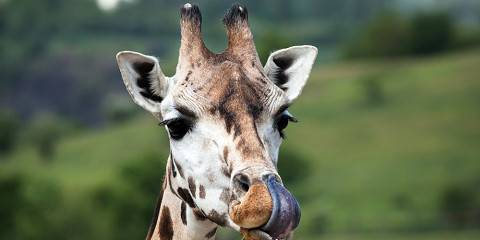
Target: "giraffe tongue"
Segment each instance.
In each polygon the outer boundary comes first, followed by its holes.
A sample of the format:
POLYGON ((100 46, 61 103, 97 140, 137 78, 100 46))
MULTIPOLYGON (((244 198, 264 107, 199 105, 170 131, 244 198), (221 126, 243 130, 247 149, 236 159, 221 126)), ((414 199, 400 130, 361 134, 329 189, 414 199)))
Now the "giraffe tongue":
POLYGON ((300 220, 300 208, 298 203, 291 193, 277 181, 275 177, 272 175, 267 178, 266 183, 273 202, 273 206, 272 213, 269 220, 265 225, 261 227, 261 230, 267 233, 274 239, 281 239, 286 238, 291 231, 296 228, 300 220))

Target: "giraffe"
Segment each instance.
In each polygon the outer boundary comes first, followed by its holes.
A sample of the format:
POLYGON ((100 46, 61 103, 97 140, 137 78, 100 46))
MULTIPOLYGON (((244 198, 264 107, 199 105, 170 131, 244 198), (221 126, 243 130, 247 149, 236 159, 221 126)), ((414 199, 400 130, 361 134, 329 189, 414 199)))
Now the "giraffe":
POLYGON ((134 102, 152 114, 168 132, 170 147, 163 184, 146 239, 215 239, 217 227, 227 227, 237 230, 248 239, 289 239, 300 220, 300 210, 298 202, 284 186, 277 170, 278 151, 284 137, 283 133, 289 122, 297 122, 287 109, 299 95, 308 77, 317 54, 317 48, 307 45, 291 47, 273 52, 263 67, 260 62, 248 23, 248 12, 244 6, 236 4, 229 9, 223 19, 228 38, 227 48, 222 53, 214 53, 207 49, 202 39, 201 28, 202 17, 198 6, 187 3, 180 10, 181 41, 176 72, 171 78, 163 74, 157 58, 132 51, 122 51, 117 54, 117 62, 125 85, 134 102))

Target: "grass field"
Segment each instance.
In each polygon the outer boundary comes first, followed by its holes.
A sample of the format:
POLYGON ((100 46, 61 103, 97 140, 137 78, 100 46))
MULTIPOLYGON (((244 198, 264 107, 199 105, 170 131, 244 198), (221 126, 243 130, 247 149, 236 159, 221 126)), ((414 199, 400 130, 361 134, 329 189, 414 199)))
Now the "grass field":
MULTIPOLYGON (((442 197, 449 188, 478 186, 473 193, 478 200, 480 176, 480 49, 428 58, 391 60, 372 62, 348 62, 317 66, 301 97, 291 108, 291 112, 299 119, 301 123, 290 125, 280 158, 279 172, 286 176, 286 183, 300 199, 302 210, 302 221, 296 235, 298 239, 328 239, 332 240, 381 239, 401 240, 406 239, 453 239, 480 239, 480 232, 472 230, 454 231, 441 229, 449 226, 442 214, 442 197)), ((104 129, 80 134, 62 141, 52 162, 45 163, 40 160, 33 148, 26 146, 17 151, 0 164, 3 172, 20 172, 34 179, 48 179, 57 183, 66 199, 74 206, 81 203, 84 195, 99 185, 115 185, 120 167, 147 153, 158 155, 158 171, 161 176, 168 149, 167 140, 163 131, 152 118, 146 114, 129 122, 104 129)), ((222 234, 226 240, 229 234, 222 234)))

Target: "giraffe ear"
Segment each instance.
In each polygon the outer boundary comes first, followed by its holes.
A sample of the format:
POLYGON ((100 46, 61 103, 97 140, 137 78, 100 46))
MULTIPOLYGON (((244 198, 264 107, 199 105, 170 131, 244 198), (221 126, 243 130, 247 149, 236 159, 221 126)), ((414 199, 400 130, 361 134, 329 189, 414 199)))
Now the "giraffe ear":
POLYGON ((274 82, 279 87, 284 90, 290 102, 297 98, 301 92, 311 71, 315 59, 317 54, 317 48, 309 45, 302 46, 295 46, 273 52, 269 57, 264 67, 264 70, 270 80, 274 82))
POLYGON ((116 56, 118 65, 125 85, 134 102, 148 111, 155 113, 160 113, 160 105, 168 90, 168 80, 162 72, 157 59, 154 57, 141 54, 136 52, 126 51, 121 51, 116 56))

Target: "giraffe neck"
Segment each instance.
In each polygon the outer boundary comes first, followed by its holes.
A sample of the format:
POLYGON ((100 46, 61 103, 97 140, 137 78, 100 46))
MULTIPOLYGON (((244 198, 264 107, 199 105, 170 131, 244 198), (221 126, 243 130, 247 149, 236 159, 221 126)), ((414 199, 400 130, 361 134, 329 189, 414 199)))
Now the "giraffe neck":
POLYGON ((153 221, 148 233, 146 240, 179 240, 188 239, 197 240, 214 239, 217 228, 217 224, 207 219, 202 211, 195 207, 193 201, 186 201, 182 199, 178 192, 174 191, 176 184, 172 175, 172 161, 169 157, 167 164, 166 171, 162 187, 162 191, 158 200, 153 221))

